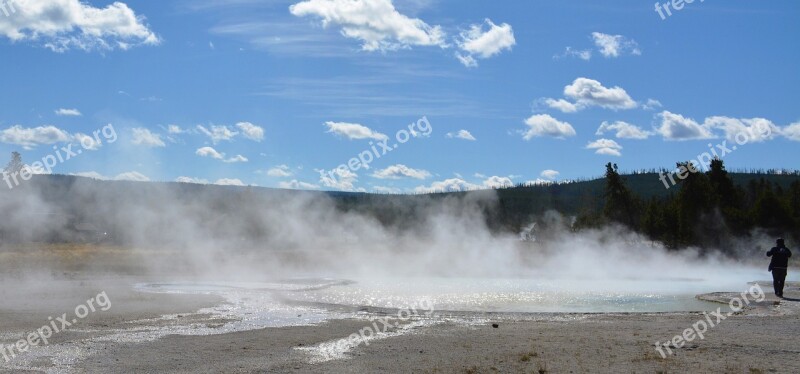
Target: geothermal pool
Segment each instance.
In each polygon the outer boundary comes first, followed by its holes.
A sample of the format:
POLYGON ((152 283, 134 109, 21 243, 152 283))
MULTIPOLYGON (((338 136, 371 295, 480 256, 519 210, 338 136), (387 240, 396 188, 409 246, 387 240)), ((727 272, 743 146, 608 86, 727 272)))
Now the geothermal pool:
MULTIPOLYGON (((431 308, 437 312, 552 313, 601 313, 708 311, 717 309, 719 304, 696 300, 696 294, 718 291, 744 291, 748 287, 745 281, 696 278, 667 278, 602 280, 590 278, 562 280, 458 278, 392 278, 370 279, 329 279, 310 278, 263 282, 178 282, 136 285, 138 290, 146 292, 192 293, 215 294, 249 312, 248 318, 271 320, 278 326, 282 320, 288 324, 297 320, 296 308, 305 308, 307 322, 325 319, 334 311, 351 310, 355 311, 368 307, 392 309, 431 308)), ((756 273, 744 275, 739 279, 757 279, 756 273)))

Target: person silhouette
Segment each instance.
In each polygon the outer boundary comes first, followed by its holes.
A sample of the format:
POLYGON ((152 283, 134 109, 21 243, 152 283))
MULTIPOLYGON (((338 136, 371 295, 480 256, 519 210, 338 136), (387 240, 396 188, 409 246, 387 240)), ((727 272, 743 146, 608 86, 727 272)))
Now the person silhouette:
POLYGON ((772 259, 769 265, 769 271, 772 271, 774 291, 777 296, 782 298, 785 280, 787 274, 788 264, 788 260, 792 255, 790 250, 785 246, 784 239, 780 238, 776 240, 776 247, 771 248, 766 255, 772 259))

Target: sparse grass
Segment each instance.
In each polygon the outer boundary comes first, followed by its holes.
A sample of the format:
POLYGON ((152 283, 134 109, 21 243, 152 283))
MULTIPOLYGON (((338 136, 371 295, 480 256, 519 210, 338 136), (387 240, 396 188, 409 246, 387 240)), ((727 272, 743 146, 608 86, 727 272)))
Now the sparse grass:
POLYGON ((527 362, 531 360, 531 358, 536 357, 538 357, 538 353, 536 352, 528 352, 530 353, 525 353, 520 356, 520 361, 523 362, 527 362))

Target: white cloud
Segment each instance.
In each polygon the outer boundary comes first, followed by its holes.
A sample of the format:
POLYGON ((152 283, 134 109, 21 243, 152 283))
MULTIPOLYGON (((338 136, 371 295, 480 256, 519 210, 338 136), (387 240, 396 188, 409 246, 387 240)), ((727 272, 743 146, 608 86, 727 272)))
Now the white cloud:
POLYGON ((187 131, 185 130, 183 130, 180 126, 172 124, 171 124, 167 126, 167 130, 169 134, 181 134, 187 131))
POLYGON ((461 39, 457 41, 458 46, 466 54, 456 53, 456 55, 463 64, 468 67, 473 67, 477 66, 476 58, 486 59, 500 53, 504 50, 510 50, 516 43, 513 33, 512 27, 506 23, 499 25, 494 24, 490 19, 485 19, 484 24, 472 24, 469 29, 459 34, 461 39), (488 26, 488 30, 484 30, 484 26, 488 26))
POLYGON ((210 130, 205 127, 201 125, 197 125, 197 130, 206 135, 210 138, 213 144, 216 144, 221 141, 230 141, 239 133, 232 130, 226 126, 220 126, 212 125, 210 130))
POLYGON ((235 125, 242 131, 243 136, 249 139, 256 141, 260 141, 264 139, 264 130, 260 127, 249 122, 240 122, 235 125))
POLYGON ((650 98, 648 99, 647 99, 646 103, 641 106, 645 110, 654 110, 663 107, 662 103, 660 101, 650 98))
POLYGON ((396 10, 391 0, 305 0, 288 7, 292 15, 299 17, 310 16, 320 18, 324 27, 335 26, 341 27, 342 36, 359 40, 363 43, 361 48, 366 51, 391 50, 413 46, 446 46, 444 33, 439 26, 431 26, 419 19, 407 17, 396 10))
POLYGON ((547 185, 551 185, 555 183, 554 181, 540 178, 538 178, 534 180, 529 180, 522 183, 525 186, 532 186, 547 185))
POLYGON ((179 176, 179 177, 175 179, 175 182, 183 183, 200 184, 209 184, 209 181, 205 179, 183 176, 179 176))
POLYGON ((589 61, 592 56, 592 51, 588 49, 584 50, 576 50, 571 47, 567 46, 562 54, 553 56, 553 59, 557 60, 569 57, 574 57, 579 58, 585 61, 589 61))
POLYGON ((486 188, 494 189, 498 188, 511 187, 514 185, 511 179, 507 177, 492 176, 483 181, 482 186, 486 188))
POLYGON ((73 139, 80 144, 83 149, 92 150, 98 150, 102 144, 96 140, 96 139, 89 135, 81 133, 76 133, 73 135, 73 139))
POLYGON ((447 180, 433 182, 430 186, 420 186, 413 189, 417 193, 429 193, 450 192, 454 192, 474 190, 480 188, 480 186, 467 182, 459 178, 445 179, 447 180))
POLYGON ((632 55, 642 55, 637 43, 633 40, 620 35, 611 35, 598 32, 593 32, 592 35, 594 42, 600 52, 604 57, 611 58, 619 57, 621 54, 628 53, 632 55))
POLYGON ((206 146, 207 147, 202 147, 196 150, 196 155, 203 157, 210 157, 214 159, 220 160, 226 163, 248 162, 247 158, 241 155, 237 155, 233 157, 225 159, 225 153, 218 152, 214 148, 206 146))
POLYGON ((757 143, 772 139, 781 133, 781 129, 772 122, 763 118, 739 119, 721 116, 715 116, 704 119, 704 127, 711 129, 721 129, 725 134, 725 138, 730 141, 735 142, 738 135, 740 140, 746 138, 748 143, 757 143))
POLYGON ((62 108, 55 110, 55 114, 59 116, 80 116, 83 114, 77 109, 71 109, 62 108))
POLYGON ((60 142, 68 142, 71 138, 69 134, 56 127, 51 125, 41 126, 33 128, 24 128, 19 125, 15 125, 4 130, 0 131, 0 142, 22 146, 26 150, 32 149, 38 145, 47 144, 52 144, 60 142))
POLYGON ((693 119, 684 117, 678 114, 675 114, 668 111, 663 111, 656 116, 660 118, 660 123, 655 130, 666 140, 682 140, 705 139, 715 138, 709 127, 698 123, 693 119))
POLYGON ((72 49, 79 49, 87 51, 120 49, 125 50, 138 45, 156 45, 160 43, 159 37, 144 24, 144 17, 137 14, 124 3, 115 2, 103 8, 96 8, 83 1, 77 0, 12 0, 18 11, 9 17, 0 17, 0 34, 14 42, 34 42, 56 52, 62 52, 72 49))
POLYGON ((507 187, 511 187, 514 185, 511 179, 507 177, 491 176, 482 181, 481 185, 470 183, 460 178, 453 178, 434 182, 429 186, 419 186, 414 189, 414 192, 419 193, 457 192, 484 189, 491 189, 507 187))
POLYGON ((217 185, 228 186, 246 186, 245 182, 244 184, 240 179, 225 178, 221 178, 223 179, 217 179, 213 184, 217 185))
POLYGON ((652 133, 639 127, 638 126, 621 121, 616 121, 612 123, 606 121, 602 122, 595 135, 603 135, 607 132, 614 131, 617 138, 624 139, 647 139, 652 133))
POLYGON ((380 179, 392 179, 411 178, 423 180, 431 176, 430 172, 422 169, 414 169, 402 164, 396 164, 383 169, 376 170, 372 175, 374 177, 380 179))
POLYGON ((223 162, 228 163, 248 162, 249 160, 244 156, 240 155, 236 155, 236 156, 223 160, 223 162))
POLYGON ((112 179, 116 180, 135 181, 142 182, 146 182, 151 180, 148 177, 138 172, 134 171, 126 172, 119 174, 112 179))
POLYGON ((589 78, 579 77, 572 84, 565 86, 563 93, 565 97, 572 100, 572 102, 561 99, 545 99, 545 103, 552 108, 565 112, 573 112, 595 106, 615 110, 636 108, 637 104, 628 94, 623 88, 616 86, 609 88, 605 87, 598 81, 589 78))
POLYGON ((455 53, 456 58, 465 66, 470 68, 479 66, 478 65, 477 60, 473 57, 470 55, 463 55, 459 53, 455 53))
POLYGON ((465 130, 462 129, 455 133, 448 133, 445 135, 449 138, 455 138, 472 141, 475 141, 476 139, 469 131, 465 130))
POLYGON ((546 114, 539 114, 529 117, 525 122, 529 127, 529 129, 523 133, 523 139, 529 140, 535 137, 549 136, 559 138, 571 137, 576 135, 574 128, 569 123, 559 121, 551 116, 546 114))
POLYGON ((560 172, 555 170, 549 169, 545 169, 547 170, 543 170, 540 174, 540 177, 544 178, 548 180, 555 180, 560 174, 560 172))
POLYGON ((547 98, 543 101, 547 106, 551 108, 556 109, 564 113, 573 113, 578 111, 579 107, 575 104, 566 100, 562 99, 557 99, 547 98))
POLYGON ((337 168, 330 171, 322 170, 315 170, 320 173, 320 183, 325 187, 347 191, 351 191, 356 190, 355 183, 358 179, 358 175, 349 169, 345 168, 337 168))
POLYGON ((292 171, 288 165, 278 165, 278 166, 271 168, 267 171, 267 175, 271 177, 288 177, 293 175, 292 171))
POLYGON ((327 132, 346 137, 351 140, 358 139, 370 139, 381 140, 389 138, 384 134, 374 131, 367 127, 359 124, 340 122, 335 122, 329 121, 323 124, 329 128, 327 132))
POLYGON ((795 141, 800 141, 800 122, 796 122, 782 129, 781 132, 785 138, 795 141))
POLYGON ((132 128, 132 144, 145 146, 150 147, 165 147, 165 144, 162 140, 159 134, 152 133, 149 129, 145 128, 132 128))
POLYGON ((594 149, 596 154, 616 156, 621 156, 621 151, 623 147, 613 140, 603 138, 592 142, 588 143, 586 147, 588 149, 594 149))
POLYGON ((222 153, 217 152, 214 148, 206 146, 207 147, 203 147, 196 150, 196 155, 203 157, 209 157, 220 160, 224 159, 224 154, 222 153))
POLYGON ((278 188, 289 189, 298 189, 311 190, 315 190, 320 188, 320 186, 315 184, 299 181, 295 179, 290 181, 283 181, 278 184, 278 188))

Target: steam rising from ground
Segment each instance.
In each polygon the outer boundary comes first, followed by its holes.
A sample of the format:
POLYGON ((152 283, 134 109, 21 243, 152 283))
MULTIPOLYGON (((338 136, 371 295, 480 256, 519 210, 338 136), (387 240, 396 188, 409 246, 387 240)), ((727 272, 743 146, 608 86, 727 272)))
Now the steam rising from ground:
MULTIPOLYGON (((328 194, 282 191, 262 192, 229 187, 123 182, 98 182, 80 178, 68 184, 68 188, 39 181, 3 193, 0 206, 8 217, 2 226, 4 237, 25 241, 67 240, 74 235, 76 223, 90 222, 126 248, 153 251, 152 255, 136 259, 149 271, 166 276, 225 280, 256 281, 295 277, 381 278, 385 279, 409 277, 510 278, 552 279, 568 285, 575 280, 584 280, 601 290, 640 289, 645 281, 648 287, 660 283, 667 289, 674 280, 703 279, 721 288, 752 281, 752 267, 707 252, 701 257, 696 250, 670 251, 620 227, 574 232, 556 212, 530 219, 541 222, 537 243, 520 242, 518 234, 489 229, 486 212, 496 207, 497 198, 493 190, 443 197, 414 197, 422 201, 410 210, 402 206, 393 207, 387 212, 406 215, 390 224, 381 223, 375 214, 343 209, 328 194)), ((762 255, 752 250, 747 253, 762 255)))

